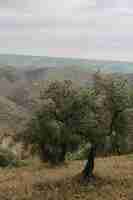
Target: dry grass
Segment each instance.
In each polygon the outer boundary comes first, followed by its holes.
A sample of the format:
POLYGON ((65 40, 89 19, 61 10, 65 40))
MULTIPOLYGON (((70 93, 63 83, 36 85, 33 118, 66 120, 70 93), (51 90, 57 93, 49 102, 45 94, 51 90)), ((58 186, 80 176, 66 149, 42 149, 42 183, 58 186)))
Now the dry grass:
POLYGON ((66 165, 55 168, 50 168, 48 165, 33 161, 30 166, 20 168, 16 169, 0 169, 0 200, 78 200, 76 199, 83 200, 133 200, 133 156, 122 156, 120 157, 102 158, 96 160, 96 166, 95 170, 96 180, 90 184, 86 185, 81 184, 80 179, 80 173, 83 167, 84 163, 79 161, 70 162, 66 165))

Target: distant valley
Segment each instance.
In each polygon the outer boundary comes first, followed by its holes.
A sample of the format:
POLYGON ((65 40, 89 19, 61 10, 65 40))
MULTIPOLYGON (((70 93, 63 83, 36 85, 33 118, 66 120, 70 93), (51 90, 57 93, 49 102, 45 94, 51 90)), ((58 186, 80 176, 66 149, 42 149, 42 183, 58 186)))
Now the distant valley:
POLYGON ((42 68, 61 68, 68 67, 72 68, 73 67, 82 68, 82 70, 87 70, 94 71, 98 69, 99 69, 103 72, 110 72, 115 73, 113 72, 122 73, 133 73, 133 63, 131 62, 110 61, 100 60, 94 60, 67 58, 45 57, 47 56, 41 57, 43 56, 35 56, 15 55, 0 55, 0 66, 13 66, 20 69, 29 69, 42 68))
POLYGON ((59 80, 70 79, 76 82, 80 83, 85 82, 90 79, 91 74, 99 70, 103 73, 113 73, 132 74, 133 72, 133 63, 128 62, 112 61, 97 60, 77 59, 67 58, 45 57, 34 56, 14 55, 0 55, 0 80, 5 78, 6 79, 10 81, 21 80, 25 80, 29 81, 34 80, 59 80))
POLYGON ((17 120, 23 121, 29 117, 34 104, 34 100, 38 99, 40 92, 40 88, 49 80, 72 80, 76 84, 80 86, 84 85, 93 84, 93 75, 98 69, 103 73, 109 73, 118 74, 122 74, 132 85, 133 81, 133 63, 126 62, 112 61, 103 61, 82 59, 62 58, 38 57, 18 55, 0 55, 0 105, 1 109, 0 114, 0 129, 7 128, 11 128, 15 127, 17 120), (8 120, 7 120, 6 116, 10 116, 8 120), (22 116, 22 119, 19 117, 22 116))

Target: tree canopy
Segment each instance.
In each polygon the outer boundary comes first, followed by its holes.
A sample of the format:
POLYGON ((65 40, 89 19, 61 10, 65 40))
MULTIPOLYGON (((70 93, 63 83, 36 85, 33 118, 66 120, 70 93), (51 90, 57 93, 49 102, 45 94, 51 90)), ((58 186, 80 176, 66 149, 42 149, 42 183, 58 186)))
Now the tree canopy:
MULTIPOLYGON (((109 136, 112 138, 112 143, 114 143, 115 148, 119 149, 119 144, 120 138, 124 138, 123 136, 125 132, 125 124, 126 122, 123 114, 125 110, 130 106, 130 103, 126 81, 118 78, 114 80, 112 77, 104 78, 100 74, 96 73, 94 79, 94 86, 90 88, 86 87, 81 88, 77 87, 70 81, 55 81, 50 83, 41 93, 40 97, 41 101, 41 105, 35 113, 30 121, 27 125, 26 129, 23 134, 23 138, 25 143, 34 145, 39 152, 42 160, 48 160, 53 163, 57 163, 65 161, 65 156, 67 152, 71 152, 77 149, 80 144, 89 142, 93 146, 91 151, 94 157, 95 153, 94 152, 99 144, 104 144, 106 141, 106 137, 109 136)), ((89 158, 95 159, 90 156, 89 158)), ((92 164, 93 167, 93 161, 92 164)))

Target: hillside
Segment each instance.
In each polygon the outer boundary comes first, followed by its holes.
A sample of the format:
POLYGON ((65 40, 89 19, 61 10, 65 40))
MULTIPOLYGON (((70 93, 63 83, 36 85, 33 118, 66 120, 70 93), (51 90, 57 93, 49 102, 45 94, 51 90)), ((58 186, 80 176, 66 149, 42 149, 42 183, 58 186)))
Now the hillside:
POLYGON ((37 56, 33 56, 15 55, 0 55, 0 66, 9 66, 7 65, 13 66, 20 69, 21 68, 30 70, 28 69, 43 68, 53 68, 72 67, 82 67, 82 71, 84 68, 84 70, 88 69, 90 71, 94 71, 98 69, 101 69, 102 72, 123 73, 133 73, 133 63, 129 62, 112 61, 96 60, 79 59, 67 58, 45 57, 47 56, 41 57, 37 56))
MULTIPOLYGON (((133 194, 133 155, 119 156, 114 156, 106 158, 97 158, 94 173, 96 178, 85 184, 81 178, 81 173, 86 161, 66 161, 66 163, 55 167, 47 163, 43 163, 37 158, 31 156, 30 151, 31 145, 28 150, 23 146, 21 142, 14 140, 14 135, 20 133, 22 129, 26 127, 25 122, 30 118, 33 111, 40 105, 40 101, 39 97, 41 89, 46 87, 51 80, 72 80, 74 85, 72 85, 78 89, 85 85, 90 86, 93 82, 93 75, 99 68, 102 72, 103 83, 109 79, 111 72, 114 78, 120 75, 127 79, 132 86, 133 84, 133 64, 126 62, 100 61, 92 60, 74 59, 58 58, 40 57, 8 55, 0 55, 0 139, 1 147, 7 148, 16 155, 18 162, 17 168, 0 168, 0 199, 5 200, 77 200, 75 199, 84 200, 132 200, 133 194)), ((98 115, 103 129, 109 130, 111 119, 113 106, 109 111, 110 103, 104 94, 102 87, 100 89, 103 93, 97 95, 97 98, 100 104, 95 104, 95 108, 99 109, 97 113, 94 113, 97 119, 98 115)), ((67 98, 62 101, 62 97, 66 97, 70 92, 61 88, 57 94, 61 94, 61 111, 67 110, 70 118, 71 112, 67 109, 70 107, 75 114, 79 106, 74 110, 76 104, 72 104, 72 108, 65 103, 67 98), (62 105, 67 107, 62 109, 62 105)), ((59 132, 64 134, 66 131, 62 130, 68 124, 60 119, 58 121, 57 115, 60 111, 55 101, 56 110, 54 110, 55 122, 59 123, 59 132)), ((128 109, 128 113, 126 109, 128 123, 126 127, 126 132, 130 133, 129 141, 132 139, 132 109, 128 109)), ((93 113, 88 110, 88 103, 84 111, 80 110, 81 118, 91 119, 91 115, 86 115, 86 113, 93 113)), ((38 129, 34 132, 38 134, 34 141, 37 141, 40 137, 38 133, 43 133, 43 143, 49 144, 45 138, 45 131, 38 131, 38 129)), ((61 138, 56 142, 60 144, 59 140, 65 141, 62 134, 58 134, 61 138)), ((81 121, 75 120, 76 124, 82 124, 81 121)), ((67 129, 67 133, 71 133, 71 129, 67 129)), ((87 136, 92 130, 89 132, 87 127, 87 136)), ((89 124, 89 122, 85 120, 85 124, 89 124)), ((55 135, 55 129, 52 128, 53 132, 55 135)), ((56 147, 55 143, 51 143, 55 147, 56 147)), ((64 143, 60 143, 64 148, 64 143)), ((89 95, 88 90, 85 94, 89 95)), ((53 108, 52 110, 52 116, 53 118, 53 108)), ((72 134, 74 132, 72 126, 72 134)), ((85 100, 84 106, 87 102, 85 100)), ((54 150, 53 152, 59 153, 54 150)), ((36 146, 39 147, 38 143, 36 146)), ((112 92, 110 96, 112 97, 112 92)))
POLYGON ((9 88, 15 87, 15 84, 20 85, 18 84, 22 84, 18 81, 28 81, 29 85, 31 81, 52 80, 59 80, 70 79, 76 83, 80 84, 80 85, 88 83, 92 83, 92 74, 98 70, 99 68, 103 74, 104 73, 123 74, 129 81, 131 83, 133 79, 133 63, 127 62, 114 61, 94 60, 81 59, 63 58, 45 57, 34 56, 12 55, 0 55, 0 95, 4 95, 8 96, 8 94, 11 90, 9 88), (2 92, 5 91, 7 92, 2 92))
MULTIPOLYGON (((8 121, 9 115, 9 108, 11 108, 12 112, 10 119, 16 119, 20 115, 28 115, 32 107, 32 101, 36 100, 40 93, 40 88, 44 86, 48 80, 72 80, 75 84, 79 85, 92 84, 93 82, 93 72, 100 68, 103 73, 112 72, 115 76, 121 73, 124 77, 128 79, 128 80, 131 85, 133 81, 133 68, 132 63, 125 62, 101 61, 80 59, 64 58, 37 57, 17 55, 0 55, 0 101, 1 113, 4 113, 4 116, 7 115, 5 119, 6 123, 10 123, 10 120, 8 121)), ((3 120, 4 119, 0 118, 0 125, 3 124, 3 120)), ((11 120, 14 121, 16 124, 16 120, 11 120)))
MULTIPOLYGON (((40 92, 40 88, 44 87, 44 86, 48 80, 60 80, 69 79, 73 81, 76 85, 93 84, 93 72, 98 68, 102 69, 103 72, 109 72, 112 70, 114 76, 120 74, 115 72, 119 71, 127 73, 122 75, 128 79, 131 85, 133 81, 133 73, 129 73, 133 71, 132 63, 117 62, 105 61, 100 61, 77 59, 55 58, 44 57, 40 57, 8 55, 0 55, 0 105, 2 116, 4 116, 4 123, 12 124, 11 119, 16 123, 16 118, 22 116, 29 115, 29 111, 31 111, 33 101, 39 97, 40 92), (10 114, 9 113, 10 109, 11 114, 10 121, 9 118, 10 114)), ((0 127, 3 123, 3 118, 0 118, 0 127)))
POLYGON ((23 107, 19 106, 12 101, 11 101, 8 99, 4 97, 0 96, 0 128, 10 128, 12 130, 16 130, 16 128, 20 127, 22 121, 26 120, 28 117, 28 115, 26 111, 23 107))
POLYGON ((15 170, 11 169, 0 170, 0 198, 3 200, 25 200, 23 199, 30 200, 67 200, 97 200, 132 200, 133 194, 133 173, 132 169, 133 163, 133 156, 126 155, 128 156, 113 157, 107 158, 100 158, 96 160, 96 165, 95 172, 96 180, 89 184, 84 185, 80 180, 80 174, 84 166, 84 162, 78 161, 68 162, 66 165, 54 168, 50 168, 47 164, 42 164, 37 160, 31 161, 28 167, 22 167, 15 170))
POLYGON ((64 58, 44 57, 34 56, 12 55, 0 55, 0 81, 4 79, 12 83, 16 81, 22 80, 27 81, 53 80, 57 79, 59 80, 70 79, 74 81, 74 82, 81 83, 81 84, 86 83, 89 79, 90 83, 92 78, 92 73, 96 72, 99 68, 103 73, 111 73, 115 74, 118 73, 122 73, 128 77, 129 75, 130 80, 132 79, 133 67, 133 63, 116 61, 110 61, 94 60, 80 59, 64 58))

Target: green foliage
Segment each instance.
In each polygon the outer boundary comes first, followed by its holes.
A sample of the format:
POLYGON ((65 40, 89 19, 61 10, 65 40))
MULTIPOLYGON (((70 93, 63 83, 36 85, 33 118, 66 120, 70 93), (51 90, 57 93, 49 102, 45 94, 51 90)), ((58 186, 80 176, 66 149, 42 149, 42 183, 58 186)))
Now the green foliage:
POLYGON ((54 163, 62 162, 65 158, 66 153, 75 151, 82 142, 84 140, 92 142, 98 142, 100 133, 103 134, 99 130, 97 120, 94 112, 95 110, 94 100, 95 98, 95 93, 93 89, 83 88, 75 88, 71 81, 67 81, 61 82, 57 81, 51 83, 41 94, 42 105, 39 109, 34 115, 27 128, 25 133, 23 134, 25 142, 30 143, 39 150, 40 155, 43 160, 48 160, 54 163))
POLYGON ((50 84, 48 88, 41 94, 42 104, 41 108, 37 111, 28 125, 28 127, 23 135, 25 143, 31 143, 35 148, 35 146, 39 149, 42 160, 48 160, 54 163, 57 163, 64 160, 67 151, 71 151, 77 148, 77 147, 80 142, 80 135, 77 134, 76 131, 79 125, 78 120, 79 116, 77 114, 77 108, 78 104, 75 103, 77 98, 78 92, 76 89, 72 88, 72 83, 68 81, 60 82, 56 81, 56 82, 50 84))
POLYGON ((111 80, 108 88, 106 91, 107 93, 107 97, 110 103, 110 108, 111 108, 113 112, 121 112, 126 108, 128 108, 130 104, 130 100, 129 95, 128 85, 127 81, 120 78, 115 79, 117 80, 113 79, 111 80))
POLYGON ((16 157, 9 149, 1 148, 0 149, 0 167, 7 167, 18 166, 19 164, 19 163, 16 157))
MULTIPOLYGON (((127 91, 127 87, 126 82, 120 79, 114 80, 109 78, 107 82, 99 78, 98 86, 102 87, 102 92, 100 95, 100 99, 103 94, 104 100, 105 100, 99 109, 96 102, 99 97, 100 90, 96 91, 96 87, 91 89, 87 88, 75 88, 71 81, 65 81, 61 82, 59 81, 51 82, 41 93, 40 98, 42 103, 39 107, 37 112, 33 116, 31 120, 27 125, 26 129, 22 135, 24 141, 26 145, 31 144, 33 148, 37 150, 40 155, 42 160, 47 160, 53 163, 61 162, 65 160, 66 153, 69 152, 69 156, 74 155, 70 153, 76 150, 83 142, 88 143, 95 144, 99 145, 102 150, 106 140, 106 138, 109 134, 111 137, 114 131, 116 133, 115 137, 112 137, 112 145, 117 147, 119 143, 123 144, 122 137, 125 141, 125 137, 121 136, 126 132, 125 127, 126 122, 124 117, 123 112, 129 105, 129 97, 127 91), (105 116, 104 120, 101 120, 103 114, 105 116), (106 113, 109 118, 110 119, 106 118, 106 113)), ((84 148, 80 149, 78 154, 75 156, 81 158, 87 155, 88 150, 86 149, 84 143, 84 148)))
POLYGON ((124 111, 129 108, 131 107, 131 103, 129 93, 129 87, 128 82, 121 77, 116 77, 114 78, 113 76, 109 75, 106 77, 102 76, 101 72, 97 72, 95 76, 95 87, 97 98, 102 97, 103 97, 104 101, 103 101, 100 109, 104 111, 99 113, 98 109, 96 112, 98 115, 98 121, 100 122, 99 118, 102 118, 101 113, 104 117, 105 116, 102 121, 103 126, 102 127, 103 131, 105 128, 107 132, 106 135, 109 135, 111 138, 113 149, 120 149, 120 146, 123 147, 122 149, 126 148, 126 143, 125 143, 127 135, 127 123, 128 123, 125 116, 124 115, 124 111), (115 136, 112 134, 115 133, 115 136))
POLYGON ((79 151, 72 152, 68 152, 66 156, 66 159, 69 160, 86 160, 87 157, 89 153, 90 145, 91 147, 90 143, 85 144, 87 143, 86 142, 82 144, 81 144, 78 150, 79 151))
POLYGON ((129 95, 131 107, 133 107, 133 85, 131 85, 129 89, 129 95))
POLYGON ((126 81, 117 79, 119 80, 114 81, 113 80, 111 93, 112 97, 111 105, 112 119, 112 130, 110 130, 116 134, 114 135, 112 135, 112 146, 114 151, 118 151, 120 153, 126 152, 127 147, 127 143, 126 139, 127 135, 127 122, 128 124, 125 114, 124 116, 124 111, 128 108, 130 107, 130 102, 128 86, 126 81))

